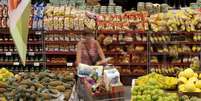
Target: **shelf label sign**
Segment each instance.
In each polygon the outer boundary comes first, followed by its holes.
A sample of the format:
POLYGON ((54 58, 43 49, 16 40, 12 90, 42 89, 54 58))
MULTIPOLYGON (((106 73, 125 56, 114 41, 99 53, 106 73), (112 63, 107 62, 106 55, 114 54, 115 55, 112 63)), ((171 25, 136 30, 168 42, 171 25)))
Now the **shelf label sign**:
POLYGON ((6 56, 11 56, 13 54, 10 52, 6 52, 6 54, 5 52, 6 56))
POLYGON ((18 66, 19 66, 19 62, 14 62, 13 65, 18 66))
POLYGON ((69 67, 72 67, 73 65, 73 63, 67 63, 68 68, 69 67))
POLYGON ((36 54, 33 52, 29 52, 28 55, 30 56, 34 56, 36 54))
POLYGON ((40 66, 40 63, 36 62, 34 62, 34 66, 40 66))
POLYGON ((36 31, 35 34, 37 35, 41 35, 43 33, 40 31, 36 31))

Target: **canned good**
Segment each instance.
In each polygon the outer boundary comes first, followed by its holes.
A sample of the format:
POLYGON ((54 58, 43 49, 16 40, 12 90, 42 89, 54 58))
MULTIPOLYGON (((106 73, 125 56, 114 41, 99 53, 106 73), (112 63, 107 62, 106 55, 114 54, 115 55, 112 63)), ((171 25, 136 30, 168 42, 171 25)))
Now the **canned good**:
POLYGON ((149 2, 148 1, 145 5, 146 12, 147 10, 149 14, 153 14, 153 4, 149 2))

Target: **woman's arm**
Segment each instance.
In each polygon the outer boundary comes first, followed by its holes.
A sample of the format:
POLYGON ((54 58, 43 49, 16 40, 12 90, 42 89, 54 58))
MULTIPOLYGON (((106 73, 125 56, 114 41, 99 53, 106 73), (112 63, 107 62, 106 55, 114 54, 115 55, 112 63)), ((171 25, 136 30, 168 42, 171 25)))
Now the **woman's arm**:
POLYGON ((81 63, 81 43, 80 41, 77 45, 76 60, 76 65, 77 65, 81 63))
POLYGON ((101 59, 101 60, 97 62, 97 65, 104 64, 105 64, 105 56, 103 51, 98 41, 96 41, 98 53, 101 59))

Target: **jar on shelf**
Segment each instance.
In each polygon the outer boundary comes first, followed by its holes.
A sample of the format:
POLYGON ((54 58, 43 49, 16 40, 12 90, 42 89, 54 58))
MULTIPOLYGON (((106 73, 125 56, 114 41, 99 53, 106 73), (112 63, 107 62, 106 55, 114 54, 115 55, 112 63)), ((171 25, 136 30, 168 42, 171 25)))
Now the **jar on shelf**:
POLYGON ((137 11, 145 11, 145 6, 144 2, 138 2, 137 7, 137 11))
POLYGON ((153 14, 153 4, 151 2, 147 2, 146 4, 145 2, 145 6, 146 12, 147 10, 149 14, 153 14))
POLYGON ((165 4, 161 4, 161 12, 165 13, 168 12, 169 5, 164 3, 165 4))

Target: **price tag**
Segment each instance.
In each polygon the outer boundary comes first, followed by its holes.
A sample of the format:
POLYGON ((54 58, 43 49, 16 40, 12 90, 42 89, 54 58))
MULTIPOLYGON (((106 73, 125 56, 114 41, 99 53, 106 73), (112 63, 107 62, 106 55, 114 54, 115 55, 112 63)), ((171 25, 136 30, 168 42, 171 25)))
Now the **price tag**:
POLYGON ((6 52, 6 54, 5 52, 6 56, 11 56, 13 54, 10 52, 6 52))
POLYGON ((34 62, 34 66, 40 66, 40 63, 36 62, 34 62))
POLYGON ((118 33, 123 34, 126 32, 122 31, 118 33))
POLYGON ((33 52, 29 52, 28 55, 30 56, 34 56, 36 54, 33 52))
POLYGON ((73 65, 73 63, 67 63, 67 66, 72 67, 73 65))
POLYGON ((19 62, 14 62, 13 65, 18 66, 19 66, 19 62))
POLYGON ((121 46, 123 44, 126 44, 126 42, 120 42, 121 46))
POLYGON ((135 86, 135 79, 132 79, 132 86, 135 86))
POLYGON ((40 31, 36 31, 35 34, 37 35, 41 35, 43 33, 40 31))

